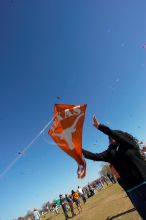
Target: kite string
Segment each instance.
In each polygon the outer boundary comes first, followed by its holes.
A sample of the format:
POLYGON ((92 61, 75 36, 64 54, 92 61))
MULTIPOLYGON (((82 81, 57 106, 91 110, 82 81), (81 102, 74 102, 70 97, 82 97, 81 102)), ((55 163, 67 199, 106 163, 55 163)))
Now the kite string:
MULTIPOLYGON (((43 128, 29 144, 22 150, 20 155, 18 156, 9 164, 8 165, 0 174, 0 178, 1 178, 14 166, 18 159, 20 159, 23 155, 31 146, 41 135, 46 129, 54 119, 59 113, 59 112, 55 114, 52 118, 43 128)), ((49 144, 51 144, 55 145, 57 144, 51 143, 50 143, 46 140, 49 144)), ((71 109, 73 109, 72 107, 71 109)))
POLYGON ((14 167, 13 166, 17 161, 20 157, 21 156, 17 156, 4 170, 0 173, 0 179, 12 168, 10 167, 14 167))
POLYGON ((8 165, 0 174, 0 178, 1 178, 14 166, 18 159, 20 159, 23 155, 31 146, 40 136, 46 129, 51 123, 54 119, 58 113, 57 114, 52 117, 52 118, 43 128, 33 139, 21 152, 22 153, 18 156, 9 164, 8 165))

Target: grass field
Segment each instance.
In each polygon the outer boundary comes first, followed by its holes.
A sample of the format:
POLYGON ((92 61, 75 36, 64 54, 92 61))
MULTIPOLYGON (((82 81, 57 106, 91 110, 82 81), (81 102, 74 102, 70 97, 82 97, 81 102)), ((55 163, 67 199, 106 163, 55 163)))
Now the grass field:
MULTIPOLYGON (((126 194, 119 185, 120 184, 114 184, 107 187, 100 191, 97 191, 95 195, 87 200, 87 201, 85 205, 82 203, 83 210, 79 215, 76 208, 75 210, 77 216, 76 216, 71 219, 76 220, 119 220, 139 220, 141 219, 138 214, 134 209, 129 199, 126 195, 126 194)), ((63 220, 65 219, 61 209, 61 213, 57 215, 56 214, 48 213, 40 219, 43 220, 63 220)), ((71 216, 70 212, 69 214, 68 212, 69 216, 71 216)))

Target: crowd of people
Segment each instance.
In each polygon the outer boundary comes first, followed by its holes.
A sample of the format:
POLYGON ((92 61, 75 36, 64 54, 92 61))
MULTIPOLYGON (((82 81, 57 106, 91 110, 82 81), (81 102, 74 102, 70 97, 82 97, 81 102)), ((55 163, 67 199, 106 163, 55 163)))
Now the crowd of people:
MULTIPOLYGON (((94 196, 97 190, 101 190, 106 186, 111 185, 109 184, 114 184, 117 182, 116 178, 112 172, 110 172, 103 176, 102 176, 86 186, 82 187, 78 186, 75 192, 73 189, 70 194, 64 194, 66 195, 61 194, 59 195, 60 201, 60 205, 62 208, 65 218, 65 220, 67 220, 81 213, 83 209, 82 207, 87 201, 90 197, 94 196), (76 210, 78 211, 75 211, 76 210)), ((57 211, 56 215, 58 213, 57 211)), ((57 204, 56 205, 57 207, 57 204)))
MULTIPOLYGON (((65 220, 66 220, 80 214, 81 213, 83 209, 83 205, 85 205, 87 201, 90 197, 94 196, 96 192, 103 189, 107 186, 111 184, 113 184, 117 182, 115 177, 112 172, 111 172, 104 175, 85 186, 83 187, 78 186, 76 190, 71 190, 71 193, 69 194, 60 194, 58 199, 48 206, 47 204, 46 208, 46 212, 51 212, 57 215, 60 214, 60 209, 61 207, 65 218, 65 220), (114 178, 114 182, 113 180, 114 178)), ((33 211, 33 216, 29 216, 30 220, 40 220, 44 213, 43 212, 39 212, 39 210, 35 209, 33 211)))

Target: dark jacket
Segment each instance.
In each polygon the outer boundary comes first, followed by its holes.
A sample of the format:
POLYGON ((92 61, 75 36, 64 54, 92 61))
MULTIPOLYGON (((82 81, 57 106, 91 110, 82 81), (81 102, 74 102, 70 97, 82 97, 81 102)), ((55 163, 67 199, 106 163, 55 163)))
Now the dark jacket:
POLYGON ((120 175, 122 179, 123 183, 123 188, 126 190, 130 189, 135 186, 142 183, 142 182, 146 181, 146 162, 141 155, 140 152, 138 145, 133 141, 129 139, 124 135, 120 134, 118 131, 114 130, 111 129, 106 126, 100 124, 98 129, 107 135, 114 139, 115 139, 118 144, 119 145, 114 145, 112 144, 108 146, 108 149, 101 153, 94 153, 84 150, 82 151, 85 158, 90 159, 96 161, 103 161, 108 162, 113 165, 120 175))

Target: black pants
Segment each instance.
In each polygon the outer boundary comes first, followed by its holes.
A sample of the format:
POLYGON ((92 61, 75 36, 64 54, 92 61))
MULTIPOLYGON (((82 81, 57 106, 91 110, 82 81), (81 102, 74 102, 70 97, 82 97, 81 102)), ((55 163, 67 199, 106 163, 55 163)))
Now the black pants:
POLYGON ((146 220, 146 184, 143 185, 138 187, 130 192, 128 192, 128 194, 134 206, 138 212, 140 216, 141 216, 143 220, 146 220))
POLYGON ((62 208, 65 216, 65 220, 68 220, 67 208, 66 205, 62 205, 62 208))

